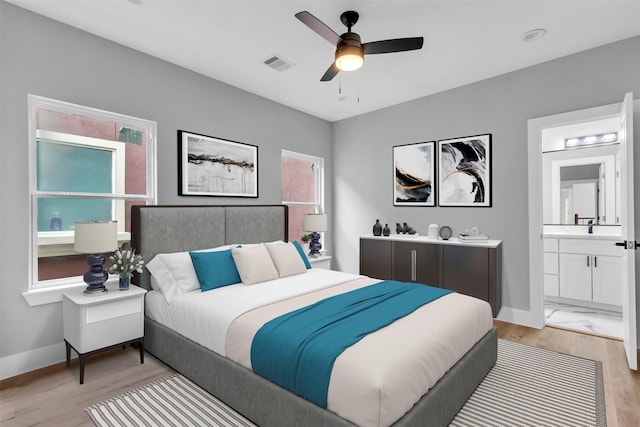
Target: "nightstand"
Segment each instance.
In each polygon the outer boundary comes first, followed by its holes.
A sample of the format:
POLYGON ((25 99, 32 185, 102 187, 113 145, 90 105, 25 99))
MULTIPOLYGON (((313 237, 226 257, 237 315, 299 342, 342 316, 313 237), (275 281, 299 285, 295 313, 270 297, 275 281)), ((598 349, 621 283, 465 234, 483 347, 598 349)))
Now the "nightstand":
POLYGON ((67 292, 63 296, 63 306, 64 338, 66 346, 66 357, 67 367, 70 366, 71 348, 78 354, 80 362, 80 384, 84 383, 84 369, 86 360, 88 356, 97 352, 111 348, 136 343, 139 347, 141 364, 144 363, 144 296, 147 291, 132 284, 127 291, 120 291, 117 283, 107 285, 108 293, 97 296, 83 296, 84 287, 67 292))
POLYGON ((310 263, 313 268, 330 269, 331 269, 331 261, 332 257, 327 255, 320 255, 322 256, 314 257, 308 257, 308 259, 310 263))

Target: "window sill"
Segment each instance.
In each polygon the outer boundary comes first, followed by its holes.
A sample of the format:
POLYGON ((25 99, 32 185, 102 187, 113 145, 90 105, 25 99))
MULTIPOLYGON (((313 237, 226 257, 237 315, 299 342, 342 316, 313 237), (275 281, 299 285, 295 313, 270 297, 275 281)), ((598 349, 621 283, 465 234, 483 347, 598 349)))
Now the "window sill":
MULTIPOLYGON (((77 255, 79 254, 74 251, 74 231, 62 231, 60 232, 38 232, 38 258, 77 255)), ((130 241, 131 237, 129 232, 118 231, 118 247, 121 247, 125 243, 130 241)))
MULTIPOLYGON (((64 293, 74 289, 83 288, 87 286, 84 282, 80 283, 74 283, 66 285, 48 287, 46 288, 36 289, 27 291, 22 294, 29 306, 37 306, 41 305, 61 302, 64 293)), ((116 278, 107 280, 105 285, 113 281, 117 281, 117 275, 116 278)))

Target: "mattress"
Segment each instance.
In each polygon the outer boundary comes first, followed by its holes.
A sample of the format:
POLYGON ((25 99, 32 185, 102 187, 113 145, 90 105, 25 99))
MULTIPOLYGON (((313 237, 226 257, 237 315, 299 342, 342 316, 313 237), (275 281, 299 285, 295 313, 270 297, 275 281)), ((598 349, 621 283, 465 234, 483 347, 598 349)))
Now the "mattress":
MULTIPOLYGON (((492 317, 489 303, 457 293, 452 293, 423 306, 414 312, 371 334, 346 350, 336 359, 331 376, 326 408, 359 426, 389 426, 404 415, 492 326, 492 317)), ((373 284, 380 280, 322 269, 309 269, 307 273, 250 286, 237 284, 202 293, 197 291, 180 296, 170 304, 156 291, 148 292, 146 307, 147 316, 200 344, 250 369, 251 365, 250 351, 253 335, 267 321, 280 315, 331 296, 373 284)))

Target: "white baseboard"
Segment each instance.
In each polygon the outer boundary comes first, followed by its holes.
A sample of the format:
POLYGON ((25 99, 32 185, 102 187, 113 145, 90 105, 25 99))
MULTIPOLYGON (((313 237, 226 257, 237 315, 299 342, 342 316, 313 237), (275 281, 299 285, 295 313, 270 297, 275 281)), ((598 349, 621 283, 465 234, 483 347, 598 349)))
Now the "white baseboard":
POLYGON ((66 349, 64 343, 60 343, 4 357, 0 359, 0 380, 2 380, 31 371, 55 364, 66 360, 66 349))
POLYGON ((502 321, 538 329, 544 328, 544 318, 540 316, 534 315, 534 313, 530 311, 521 310, 508 307, 502 307, 496 319, 502 321))

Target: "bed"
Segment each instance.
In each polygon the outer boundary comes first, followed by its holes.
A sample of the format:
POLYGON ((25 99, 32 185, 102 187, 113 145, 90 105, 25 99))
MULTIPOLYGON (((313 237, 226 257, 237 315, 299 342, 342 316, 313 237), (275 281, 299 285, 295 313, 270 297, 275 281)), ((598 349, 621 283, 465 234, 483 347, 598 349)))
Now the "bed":
MULTIPOLYGON (((296 395, 252 372, 247 366, 247 354, 250 350, 244 340, 231 345, 232 349, 213 351, 208 343, 203 344, 203 338, 189 335, 189 330, 198 328, 177 327, 161 317, 161 308, 154 304, 148 304, 145 319, 145 347, 150 353, 226 403, 259 426, 352 426, 360 420, 348 414, 339 417, 330 405, 327 410, 296 395)), ((237 206, 134 206, 132 210, 132 244, 147 263, 159 254, 204 250, 209 248, 240 244, 246 245, 277 241, 287 241, 287 206, 263 205, 237 206)), ((380 418, 378 425, 411 426, 444 426, 448 424, 495 363, 497 356, 497 332, 490 325, 488 330, 459 358, 409 410, 398 418, 391 421, 380 418)), ((263 318, 265 309, 253 309, 233 322, 228 330, 238 330, 240 336, 263 318)), ((137 284, 152 291, 151 278, 147 270, 135 278, 137 284)), ((355 275, 349 282, 358 284, 355 288, 375 283, 375 279, 355 275)), ((294 308, 305 302, 306 295, 298 295, 273 306, 294 304, 294 308)), ((325 276, 337 277, 332 273, 310 270, 304 277, 325 276)), ((337 358, 334 369, 340 370, 349 365, 340 365, 337 358)), ((148 293, 148 303, 157 295, 156 291, 148 293)), ((314 291, 320 295, 327 290, 322 288, 314 291)), ((289 309, 280 307, 276 310, 283 312, 289 309)), ((232 285, 225 292, 234 292, 232 285)), ((363 356, 354 353, 355 360, 363 356)), ((350 380, 342 380, 347 386, 350 380)))

